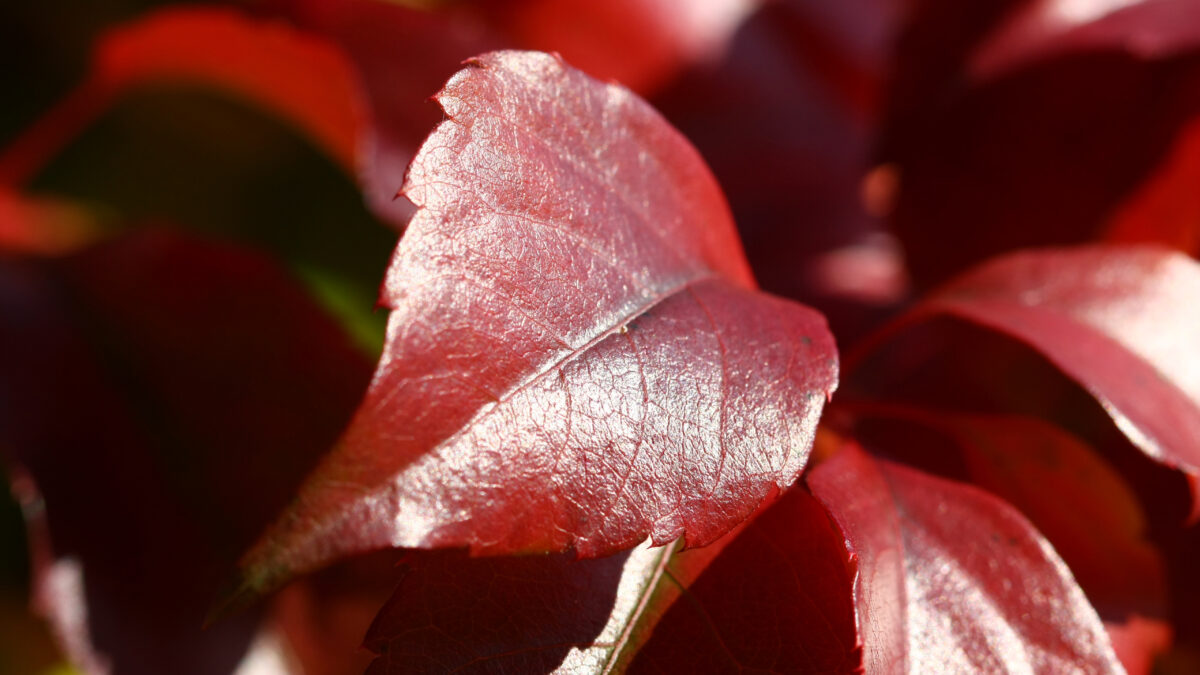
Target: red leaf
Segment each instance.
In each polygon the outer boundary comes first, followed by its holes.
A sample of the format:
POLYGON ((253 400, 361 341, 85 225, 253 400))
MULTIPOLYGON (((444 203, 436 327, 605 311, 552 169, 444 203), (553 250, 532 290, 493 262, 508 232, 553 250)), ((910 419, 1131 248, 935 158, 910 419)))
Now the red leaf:
POLYGON ((1154 242, 1172 246, 1196 257, 1200 256, 1200 191, 1196 187, 1200 182, 1200 119, 1192 121, 1176 142, 1171 154, 1121 207, 1109 222, 1104 238, 1111 241, 1128 242, 1154 242))
POLYGON ((889 405, 851 404, 839 409, 856 415, 855 435, 873 449, 944 476, 967 481, 994 494, 1021 511, 1060 554, 1110 630, 1122 633, 1121 660, 1132 673, 1170 645, 1170 631, 1161 622, 1167 611, 1166 577, 1161 553, 1150 543, 1146 519, 1135 496, 1119 474, 1092 448, 1073 435, 1037 418, 1005 415, 967 415, 889 405), (935 438, 909 434, 896 424, 912 425, 937 433, 935 438))
POLYGON ((1108 49, 1121 49, 1147 60, 1167 58, 1200 45, 1200 17, 1192 0, 1034 0, 1023 5, 971 55, 968 69, 974 77, 982 79, 994 78, 1028 65, 1032 62, 1081 51, 1108 49))
MULTIPOLYGON (((1010 335, 1037 349, 1058 367, 1090 391, 1130 440, 1148 455, 1187 474, 1196 492, 1200 463, 1200 367, 1194 345, 1200 344, 1200 315, 1191 309, 1200 292, 1200 265, 1181 254, 1153 248, 1089 247, 1020 253, 1001 258, 964 275, 918 306, 901 324, 906 325, 940 314, 949 314, 1010 335)), ((1200 515, 1200 500, 1193 500, 1193 517, 1200 515)))
POLYGON ((815 496, 825 505, 845 536, 858 564, 855 593, 866 672, 1122 672, 1098 618, 1062 561, 1029 523, 1003 502, 979 490, 875 459, 850 447, 810 472, 807 480, 815 496))
POLYGON ((228 9, 172 8, 111 31, 96 46, 89 76, 79 87, 0 155, 0 183, 27 182, 57 153, 124 92, 134 87, 159 84, 208 86, 247 99, 292 122, 349 172, 357 170, 357 156, 366 128, 359 84, 350 65, 334 48, 314 37, 299 34, 280 24, 252 21, 228 9))
POLYGON ((824 507, 804 489, 797 486, 753 521, 687 587, 687 594, 675 602, 655 626, 653 634, 632 660, 629 673, 698 672, 861 673, 862 643, 859 637, 852 587, 855 563, 850 559, 841 533, 832 523, 824 507))
POLYGON ((683 535, 690 547, 712 542, 793 481, 806 461, 817 416, 836 383, 836 351, 822 319, 814 311, 755 292, 719 190, 691 147, 644 103, 618 85, 602 85, 546 54, 501 51, 482 57, 450 80, 438 97, 449 117, 430 137, 411 167, 405 191, 420 208, 395 254, 382 299, 392 310, 384 356, 361 411, 333 453, 303 488, 296 504, 244 559, 244 592, 251 594, 342 555, 389 546, 422 547, 465 546, 488 553, 574 550, 585 558, 627 549, 649 536, 659 545, 683 535))
POLYGON ((4 363, 0 373, 0 443, 32 476, 21 491, 34 522, 35 584, 42 604, 76 663, 109 664, 119 673, 209 673, 226 671, 238 662, 254 630, 255 615, 201 631, 205 611, 227 567, 288 498, 308 468, 336 437, 366 384, 370 365, 292 279, 267 260, 240 250, 159 231, 142 230, 135 236, 115 239, 71 257, 35 264, 6 260, 0 267, 0 309, 6 329, 0 335, 4 363))

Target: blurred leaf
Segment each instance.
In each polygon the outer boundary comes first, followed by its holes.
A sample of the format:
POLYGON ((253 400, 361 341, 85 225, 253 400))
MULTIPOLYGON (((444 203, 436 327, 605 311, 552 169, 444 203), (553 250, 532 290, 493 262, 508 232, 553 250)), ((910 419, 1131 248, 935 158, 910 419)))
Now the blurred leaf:
POLYGON ((109 664, 119 672, 222 673, 238 661, 253 635, 257 616, 251 614, 202 632, 204 612, 236 555, 286 501, 306 471, 334 440, 366 386, 370 365, 287 274, 260 257, 235 248, 168 232, 142 230, 66 258, 35 263, 7 259, 0 268, 0 306, 6 326, 0 384, 0 441, 31 478, 19 485, 31 529, 37 603, 53 622, 73 660, 93 670, 109 664))

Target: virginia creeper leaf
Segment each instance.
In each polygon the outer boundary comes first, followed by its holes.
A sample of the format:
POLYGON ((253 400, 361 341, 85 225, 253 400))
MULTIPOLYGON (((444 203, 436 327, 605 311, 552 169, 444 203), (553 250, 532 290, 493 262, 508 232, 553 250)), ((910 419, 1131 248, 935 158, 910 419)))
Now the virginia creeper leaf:
POLYGON ((300 34, 278 23, 254 21, 231 10, 203 8, 170 8, 120 27, 105 35, 95 48, 90 73, 83 83, 0 154, 0 183, 18 183, 30 180, 47 162, 111 105, 114 99, 131 88, 157 83, 188 84, 212 87, 258 104, 293 123, 350 173, 357 172, 359 151, 368 123, 356 74, 341 53, 316 37, 300 34))
POLYGON ((28 472, 29 480, 18 486, 31 518, 37 596, 73 659, 97 672, 102 665, 126 673, 226 673, 242 657, 258 618, 252 614, 202 631, 204 613, 228 566, 287 499, 321 452, 336 438, 367 383, 370 365, 294 280, 267 259, 235 248, 164 231, 145 229, 63 258, 33 262, 5 258, 0 265, 0 308, 5 326, 0 373, 0 447, 28 472))
MULTIPOLYGON (((914 309, 902 323, 916 322, 938 314, 949 314, 1010 335, 1030 345, 1091 392, 1130 440, 1149 456, 1188 475, 1195 495, 1200 469, 1200 391, 1200 361, 1193 347, 1200 342, 1200 315, 1190 308, 1200 291, 1200 264, 1182 254, 1152 247, 1127 248, 1098 246, 1025 252, 999 258, 960 277, 914 309)), ((1193 518, 1200 514, 1200 500, 1193 500, 1193 518)))
POLYGON ((972 415, 894 405, 848 404, 846 408, 856 416, 854 433, 867 447, 928 471, 976 485, 1001 498, 1019 510, 1053 546, 1064 561, 1111 633, 1122 636, 1121 660, 1128 672, 1138 672, 1170 644, 1170 631, 1164 621, 1167 614, 1166 572, 1160 552, 1150 543, 1147 520, 1130 486, 1095 450, 1079 438, 1041 419, 1014 415, 972 415), (937 442, 941 439, 903 433, 910 424, 949 440, 949 446, 937 442))
POLYGON ((822 502, 843 533, 857 563, 855 597, 866 672, 1122 672, 1101 623, 1061 559, 1031 525, 1006 503, 980 490, 872 458, 851 446, 813 470, 806 479, 813 493, 822 502))
POLYGON ((556 52, 599 79, 613 78, 643 94, 694 143, 712 168, 730 201, 749 260, 764 290, 821 307, 840 335, 847 339, 877 319, 882 307, 899 300, 905 286, 897 249, 883 231, 883 222, 862 210, 859 187, 868 165, 871 118, 882 87, 886 47, 901 10, 893 0, 866 0, 834 6, 809 0, 763 3, 753 0, 704 0, 604 3, 532 0, 454 4, 423 12, 379 0, 272 0, 266 5, 303 27, 337 40, 354 60, 365 81, 376 119, 369 170, 362 177, 379 213, 410 213, 406 200, 389 202, 416 148, 438 116, 423 100, 463 58, 504 44, 556 52))
POLYGON ((392 309, 386 350, 365 401, 340 443, 302 489, 295 504, 243 560, 243 594, 252 594, 340 556, 389 546, 422 547, 467 546, 474 552, 501 553, 568 550, 588 558, 632 547, 647 537, 661 545, 683 536, 690 547, 714 541, 793 481, 807 459, 817 416, 836 383, 836 352, 821 316, 809 309, 756 292, 718 188, 691 146, 643 102, 619 85, 602 85, 547 54, 499 51, 481 57, 453 77, 437 97, 448 117, 429 138, 411 167, 404 191, 419 208, 393 258, 381 301, 392 309))
POLYGON ((1154 242, 1175 247, 1196 257, 1200 257, 1200 191, 1196 187, 1200 182, 1200 118, 1192 121, 1181 134, 1169 156, 1160 166, 1115 213, 1109 223, 1103 239, 1121 242, 1154 242))

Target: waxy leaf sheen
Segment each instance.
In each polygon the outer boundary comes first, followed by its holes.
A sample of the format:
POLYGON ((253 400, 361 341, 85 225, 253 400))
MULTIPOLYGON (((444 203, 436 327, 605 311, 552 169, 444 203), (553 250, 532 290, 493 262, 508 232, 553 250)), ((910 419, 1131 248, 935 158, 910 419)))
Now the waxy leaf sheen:
POLYGON ((913 469, 874 459, 852 445, 811 471, 805 480, 843 533, 856 562, 855 594, 865 671, 893 673, 976 672, 1001 673, 1054 672, 1123 673, 1101 623, 1065 565, 1032 526, 1006 503, 973 487, 936 478, 913 469))
POLYGON ((468 547, 475 553, 499 554, 574 550, 580 557, 602 556, 635 546, 647 538, 660 545, 682 536, 687 546, 705 545, 720 537, 793 482, 806 462, 819 412, 836 385, 836 349, 823 319, 816 311, 755 291, 721 192, 693 148, 644 102, 619 85, 598 83, 550 54, 496 51, 474 60, 436 96, 449 117, 432 133, 410 168, 404 192, 419 208, 393 258, 380 302, 392 309, 385 352, 363 405, 338 445, 306 483, 292 507, 243 560, 242 599, 344 555, 386 547, 468 547))
POLYGON ((1147 672, 1146 666, 1169 644, 1171 632, 1164 618, 1167 614, 1166 570, 1159 550, 1150 543, 1147 519, 1131 488, 1095 449, 1079 438, 1043 420, 1022 415, 975 415, 889 404, 851 404, 840 410, 855 414, 854 436, 870 449, 944 477, 965 482, 984 489, 1019 510, 1054 547, 1105 624, 1110 636, 1120 636, 1119 657, 1128 672, 1147 672))
MULTIPOLYGON (((902 320, 902 325, 940 314, 948 314, 999 331, 1029 344, 1089 391, 1099 401, 1123 433, 1147 455, 1186 474, 1196 494, 1200 460, 1200 360, 1200 313, 1195 311, 1195 299, 1200 296, 1200 264, 1180 253, 1153 247, 1090 247, 1051 249, 1011 254, 979 267, 941 289, 902 320)), ((1193 499, 1192 517, 1200 516, 1200 499, 1193 499)))

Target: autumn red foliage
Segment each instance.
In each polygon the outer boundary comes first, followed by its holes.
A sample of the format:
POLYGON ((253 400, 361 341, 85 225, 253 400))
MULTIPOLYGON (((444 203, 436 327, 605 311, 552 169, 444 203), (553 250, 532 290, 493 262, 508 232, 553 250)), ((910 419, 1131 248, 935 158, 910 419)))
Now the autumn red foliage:
POLYGON ((1117 673, 1190 673, 1200 669, 1200 115, 1200 5, 1192 0, 618 0, 254 0, 206 5, 110 0, 73 14, 55 2, 4 8, 9 110, 0 113, 0 446, 11 494, 0 519, 0 672, 173 673, 1117 673))

